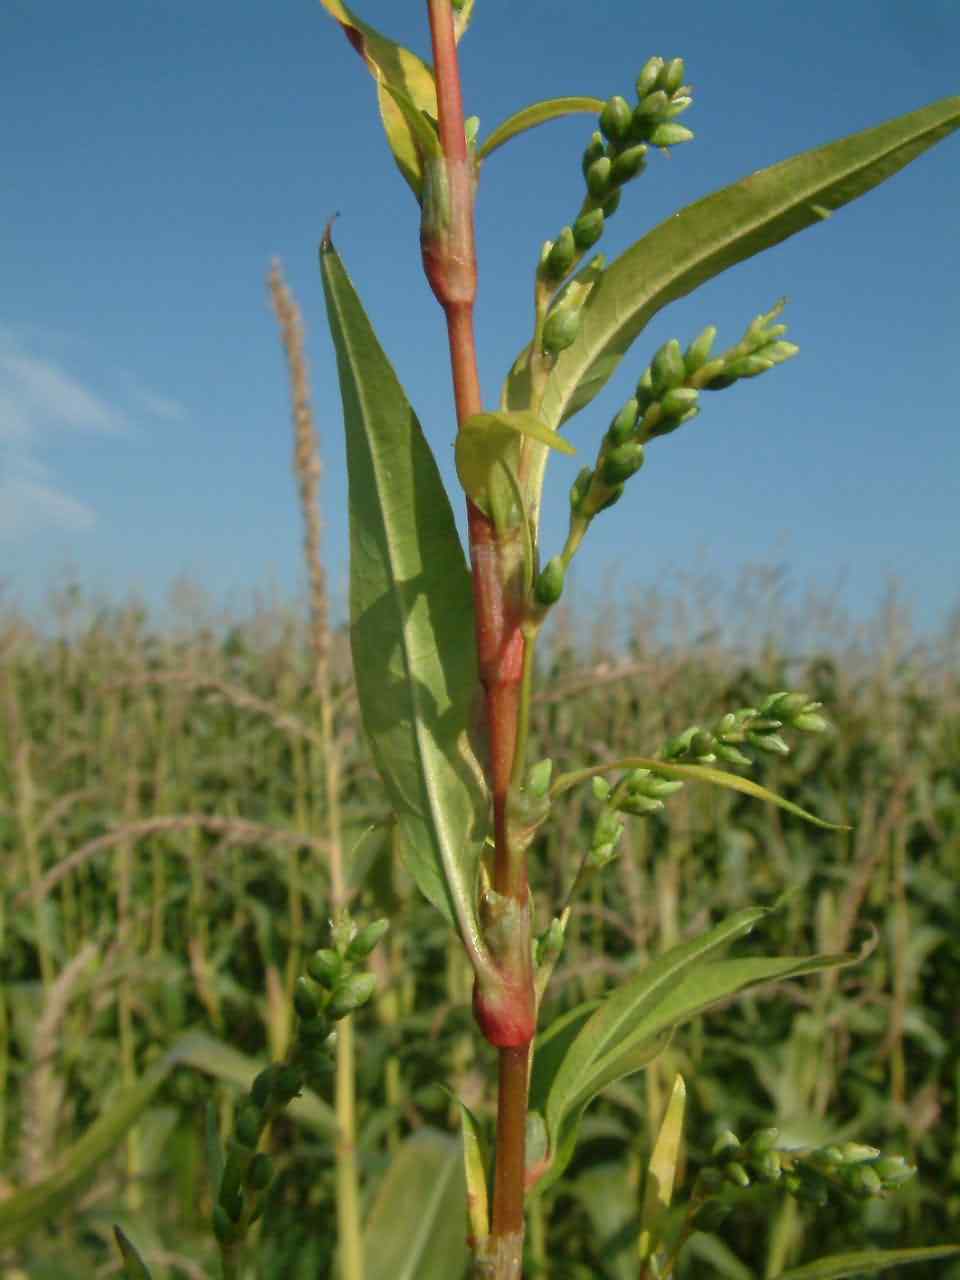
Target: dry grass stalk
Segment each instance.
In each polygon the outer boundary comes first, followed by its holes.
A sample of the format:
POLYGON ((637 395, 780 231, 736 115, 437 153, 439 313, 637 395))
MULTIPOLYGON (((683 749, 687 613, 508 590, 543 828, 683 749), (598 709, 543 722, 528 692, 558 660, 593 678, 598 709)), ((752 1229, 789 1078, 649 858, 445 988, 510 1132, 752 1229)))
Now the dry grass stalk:
POLYGON ((310 594, 311 644, 315 659, 314 688, 317 693, 326 679, 329 656, 329 628, 327 582, 321 552, 321 523, 318 501, 318 489, 321 469, 312 409, 301 313, 295 299, 284 280, 279 262, 274 259, 268 279, 272 302, 280 325, 282 342, 288 363, 294 430, 294 465, 304 523, 304 549, 310 594))
MULTIPOLYGON (((227 818, 204 814, 182 814, 149 818, 125 824, 88 842, 60 861, 43 876, 36 889, 38 898, 46 895, 68 875, 96 855, 127 840, 134 840, 162 832, 178 832, 197 829, 223 834, 229 843, 239 844, 272 843, 307 846, 323 854, 327 854, 327 842, 308 834, 233 817, 227 818)), ((32 892, 28 890, 21 893, 15 901, 18 906, 32 892)))
POLYGON ((58 1033, 75 987, 84 970, 96 954, 96 945, 89 941, 70 961, 48 989, 40 1016, 35 1029, 32 1050, 32 1067, 24 1092, 23 1104, 24 1110, 22 1136, 23 1170, 25 1185, 30 1186, 42 1180, 50 1171, 55 1145, 55 1129, 64 1090, 63 1081, 57 1078, 54 1066, 57 1049, 58 1033))

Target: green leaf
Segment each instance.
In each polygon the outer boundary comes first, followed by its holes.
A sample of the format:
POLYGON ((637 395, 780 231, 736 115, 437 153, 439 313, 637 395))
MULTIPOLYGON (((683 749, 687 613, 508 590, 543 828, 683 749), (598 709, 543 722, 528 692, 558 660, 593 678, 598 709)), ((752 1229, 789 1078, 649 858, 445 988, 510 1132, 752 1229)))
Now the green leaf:
POLYGON ((151 1274, 136 1249, 119 1226, 114 1225, 114 1234, 124 1262, 124 1274, 128 1280, 151 1280, 151 1274))
POLYGON ((550 1054, 552 1073, 546 1096, 545 1117, 552 1158, 544 1183, 554 1182, 572 1153, 576 1127, 585 1106, 607 1085, 636 1071, 659 1053, 673 1029, 715 1004, 757 984, 857 962, 862 956, 845 954, 802 957, 749 957, 718 961, 708 959, 713 952, 748 933, 767 910, 749 907, 702 935, 669 950, 626 983, 607 995, 589 1017, 570 1018, 558 1037, 563 1043, 550 1054))
POLYGON ((599 766, 560 775, 551 788, 551 798, 556 796, 585 780, 608 772, 629 769, 644 768, 668 778, 705 782, 742 793, 774 804, 816 826, 831 830, 848 830, 845 826, 821 819, 748 778, 708 766, 666 762, 653 757, 631 756, 599 766))
MULTIPOLYGON (((228 1083, 244 1091, 248 1091, 254 1079, 268 1064, 265 1060, 252 1058, 200 1030, 186 1034, 176 1047, 177 1061, 228 1083)), ((287 1113, 298 1122, 326 1136, 334 1137, 338 1130, 336 1115, 332 1108, 309 1089, 305 1088, 286 1108, 287 1113)), ((215 1129, 207 1129, 208 1153, 215 1153, 219 1138, 215 1129)))
POLYGON ((460 1142, 432 1129, 422 1128, 400 1145, 380 1185, 364 1228, 365 1280, 418 1280, 422 1277, 461 1277, 468 1261, 465 1229, 466 1202, 460 1142))
POLYGON ((514 137, 544 123, 573 114, 585 114, 599 115, 605 105, 603 100, 586 96, 571 96, 540 101, 523 108, 498 125, 478 149, 478 159, 483 160, 514 137))
POLYGON ((960 1244, 893 1250, 871 1250, 830 1256, 780 1273, 773 1280, 842 1280, 867 1273, 875 1273, 906 1264, 960 1256, 960 1244))
POLYGON ((462 0, 458 7, 455 3, 454 29, 456 42, 459 43, 463 35, 469 27, 472 17, 475 0, 462 0))
POLYGON ((364 727, 401 830, 407 864, 422 892, 458 927, 474 963, 482 965, 486 954, 476 914, 476 880, 489 809, 480 769, 470 749, 467 732, 477 680, 471 585, 452 511, 434 458, 414 413, 327 235, 320 256, 329 321, 336 349, 347 442, 351 554, 350 577, 351 645, 364 727))
POLYGON ((662 1221, 671 1204, 681 1148, 686 1100, 686 1089, 683 1077, 677 1074, 648 1166, 644 1188, 639 1245, 640 1259, 648 1259, 658 1245, 662 1221))
POLYGON ((492 489, 500 463, 513 470, 520 440, 525 436, 568 455, 576 451, 565 438, 546 426, 530 411, 513 412, 501 411, 476 414, 464 421, 456 437, 455 456, 458 475, 465 492, 484 510, 488 510, 492 489))
POLYGON ((341 25, 350 43, 366 63, 377 84, 380 113, 386 135, 398 167, 419 200, 423 185, 423 171, 418 141, 405 114, 390 90, 398 91, 419 110, 435 121, 438 115, 435 81, 432 69, 410 50, 385 37, 373 27, 358 18, 342 0, 320 0, 324 7, 341 25))
MULTIPOLYGON (((548 380, 539 416, 555 428, 591 401, 611 376, 626 351, 657 311, 730 267, 821 221, 824 217, 887 179, 960 126, 960 97, 943 100, 860 133, 801 154, 745 178, 681 210, 644 237, 610 265, 585 307, 577 339, 559 358, 548 380)), ((522 384, 512 389, 510 379, 523 379, 522 363, 509 377, 504 402, 514 408, 524 407, 522 384)))
POLYGON ((473 1249, 478 1252, 489 1235, 489 1218, 487 1176, 488 1154, 486 1141, 481 1125, 472 1111, 459 1097, 453 1095, 459 1107, 461 1116, 463 1157, 467 1202, 467 1210, 473 1249))
POLYGON ((137 1121, 175 1064, 176 1049, 162 1058, 135 1084, 112 1095, 98 1118, 74 1144, 60 1154, 53 1172, 38 1183, 16 1191, 0 1200, 0 1249, 9 1248, 37 1228, 55 1218, 58 1212, 73 1201, 94 1172, 98 1163, 116 1149, 126 1133, 137 1121))

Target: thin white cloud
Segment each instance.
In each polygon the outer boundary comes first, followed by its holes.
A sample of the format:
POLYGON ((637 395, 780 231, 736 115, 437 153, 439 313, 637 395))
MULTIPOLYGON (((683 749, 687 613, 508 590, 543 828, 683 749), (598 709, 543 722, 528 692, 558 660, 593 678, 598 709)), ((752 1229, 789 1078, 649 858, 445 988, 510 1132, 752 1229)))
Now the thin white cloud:
POLYGON ((52 529, 81 532, 92 527, 96 521, 96 514, 91 507, 57 487, 40 464, 21 457, 5 464, 0 459, 0 538, 18 538, 45 529, 52 529))
POLYGON ((96 523, 96 511, 63 484, 40 459, 56 435, 79 433, 112 436, 129 434, 133 415, 169 423, 183 421, 187 412, 181 404, 127 379, 126 397, 130 409, 105 400, 59 362, 40 353, 43 338, 32 333, 29 346, 15 331, 0 326, 0 538, 16 538, 50 529, 82 532, 96 523))
POLYGON ((26 352, 5 334, 0 339, 0 436, 20 438, 65 428, 111 434, 123 431, 127 424, 126 414, 109 405, 56 363, 26 352))
POLYGON ((171 397, 161 395, 137 385, 133 393, 136 403, 150 416, 164 422, 177 423, 186 421, 188 414, 186 407, 171 397))

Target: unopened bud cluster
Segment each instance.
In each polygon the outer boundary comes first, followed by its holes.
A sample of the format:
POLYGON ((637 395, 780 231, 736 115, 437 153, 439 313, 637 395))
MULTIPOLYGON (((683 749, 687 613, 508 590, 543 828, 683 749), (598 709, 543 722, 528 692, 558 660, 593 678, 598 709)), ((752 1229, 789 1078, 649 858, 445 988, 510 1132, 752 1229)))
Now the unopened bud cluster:
POLYGON ((382 918, 359 930, 346 918, 333 927, 334 948, 316 950, 307 962, 307 974, 298 979, 294 993, 294 1004, 299 1017, 295 1041, 285 1061, 269 1065, 255 1077, 247 1098, 237 1113, 233 1138, 228 1145, 221 1183, 213 1215, 213 1231, 223 1246, 239 1241, 263 1210, 264 1194, 272 1179, 271 1157, 257 1149, 262 1134, 269 1122, 297 1096, 305 1085, 318 1085, 330 1072, 330 1053, 335 1043, 334 1023, 365 1004, 374 993, 375 977, 357 969, 386 933, 388 922, 382 918))
MULTIPOLYGON (((778 1183, 786 1191, 797 1198, 821 1207, 826 1204, 831 1194, 865 1199, 888 1195, 913 1177, 916 1171, 902 1156, 884 1155, 878 1148, 855 1142, 848 1142, 809 1149, 778 1149, 779 1131, 774 1128, 758 1130, 744 1144, 729 1130, 719 1134, 712 1151, 712 1163, 699 1171, 698 1188, 702 1199, 715 1195, 726 1185, 745 1190, 754 1183, 778 1183)), ((721 1216, 733 1206, 708 1201, 706 1219, 721 1216)))
POLYGON ((784 756, 790 754, 790 748, 779 731, 786 728, 809 733, 821 732, 827 728, 827 720, 818 712, 823 704, 809 700, 803 693, 781 691, 768 696, 758 708, 748 707, 724 715, 710 731, 694 724, 665 744, 662 754, 666 760, 707 765, 720 761, 731 765, 750 766, 753 762, 739 747, 746 746, 768 754, 784 756))
POLYGON ((756 317, 737 346, 713 358, 711 354, 717 331, 713 325, 705 329, 684 351, 675 338, 663 344, 639 380, 634 393, 614 417, 604 437, 595 468, 584 468, 574 483, 570 496, 572 519, 587 521, 620 499, 626 481, 644 464, 644 445, 652 438, 670 433, 699 414, 701 391, 724 389, 740 379, 756 376, 797 355, 798 347, 782 339, 787 326, 775 322, 785 304, 781 301, 770 311, 756 317))
POLYGON ((614 786, 600 776, 593 778, 594 797, 604 803, 597 819, 587 857, 587 864, 595 869, 604 866, 615 856, 623 830, 621 815, 648 817, 665 809, 664 800, 682 788, 682 782, 663 777, 646 768, 638 768, 629 772, 614 786))
POLYGON ((684 60, 653 58, 646 63, 636 83, 638 102, 633 108, 623 96, 613 96, 605 105, 599 117, 599 124, 582 156, 582 169, 587 192, 580 213, 573 223, 563 228, 556 240, 545 244, 539 271, 540 279, 549 284, 558 285, 574 267, 581 255, 592 247, 602 235, 606 219, 617 211, 623 186, 644 171, 649 145, 665 148, 693 139, 692 131, 674 122, 692 103, 691 89, 683 84, 684 60))

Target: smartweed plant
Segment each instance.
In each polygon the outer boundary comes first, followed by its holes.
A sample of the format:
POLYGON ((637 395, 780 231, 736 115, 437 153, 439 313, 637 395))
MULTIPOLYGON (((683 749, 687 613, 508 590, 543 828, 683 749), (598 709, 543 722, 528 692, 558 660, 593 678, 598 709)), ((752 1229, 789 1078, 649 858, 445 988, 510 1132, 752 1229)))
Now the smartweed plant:
MULTIPOLYGON (((456 461, 470 531, 468 567, 436 461, 326 228, 320 262, 342 393, 349 477, 351 639, 363 723, 392 809, 406 866, 470 960, 476 1028, 498 1055, 498 1092, 494 1132, 461 1106, 473 1275, 491 1280, 515 1280, 523 1274, 525 1211, 569 1165, 585 1108, 602 1090, 653 1061, 679 1025, 755 984, 854 963, 856 953, 722 958, 726 949, 764 920, 767 908, 748 908, 675 945, 614 989, 539 1027, 537 1017, 581 889, 615 859, 625 822, 658 813, 681 786, 706 785, 747 793, 811 822, 828 825, 744 776, 754 753, 788 754, 790 734, 823 731, 822 707, 801 691, 780 689, 634 755, 563 773, 528 752, 538 638, 592 523, 634 486, 650 443, 692 422, 712 393, 767 373, 796 355, 777 304, 751 320, 738 340, 718 344, 715 326, 665 343, 639 368, 634 392, 615 414, 569 492, 569 529, 562 547, 541 548, 539 518, 550 452, 572 452, 560 429, 595 398, 656 313, 714 276, 810 226, 880 183, 960 125, 960 98, 942 101, 762 170, 683 209, 610 263, 598 249, 605 228, 656 150, 669 151, 693 140, 684 122, 693 99, 683 58, 652 57, 640 68, 632 96, 545 100, 520 111, 480 141, 476 117, 464 118, 457 48, 470 23, 474 0, 426 0, 434 66, 380 34, 338 0, 321 0, 374 77, 382 122, 397 165, 420 208, 422 265, 447 323, 454 393, 456 461), (472 319, 477 282, 473 200, 487 159, 520 133, 574 112, 594 117, 582 156, 583 199, 531 262, 534 323, 493 408, 482 402, 472 319), (569 894, 537 908, 547 927, 536 933, 526 855, 553 811, 574 788, 589 788, 597 815, 569 894)), ((718 1135, 711 1158, 680 1196, 685 1084, 677 1078, 653 1148, 637 1218, 634 1275, 661 1279, 676 1274, 692 1231, 718 1222, 758 1186, 823 1204, 832 1196, 883 1196, 911 1176, 906 1160, 856 1142, 799 1151, 781 1146, 776 1130, 718 1135)), ((372 982, 362 963, 385 928, 379 921, 358 932, 341 918, 334 926, 334 945, 313 955, 295 991, 299 1028, 287 1060, 259 1076, 238 1116, 214 1217, 227 1275, 237 1275, 245 1230, 261 1211, 271 1167, 257 1146, 266 1123, 307 1083, 321 1080, 331 1024, 370 997, 372 982)), ((781 1278, 856 1276, 960 1251, 947 1247, 851 1254, 780 1272, 781 1278)), ((453 1273, 422 1241, 415 1274, 433 1279, 453 1273)), ((354 1249, 340 1254, 344 1280, 361 1280, 364 1262, 354 1249)), ((129 1276, 141 1264, 124 1240, 129 1276)))

